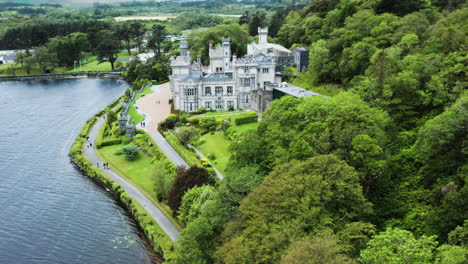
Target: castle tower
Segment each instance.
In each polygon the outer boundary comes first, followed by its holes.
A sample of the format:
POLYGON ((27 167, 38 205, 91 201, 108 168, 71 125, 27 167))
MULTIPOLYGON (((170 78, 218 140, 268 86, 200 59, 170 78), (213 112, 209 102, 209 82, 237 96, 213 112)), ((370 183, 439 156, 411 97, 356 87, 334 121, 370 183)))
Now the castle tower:
POLYGON ((188 42, 186 38, 185 38, 180 41, 180 56, 185 56, 183 57, 187 56, 188 52, 188 42))
POLYGON ((231 67, 231 52, 230 43, 230 39, 229 37, 227 38, 222 38, 223 54, 223 67, 224 71, 229 70, 231 67))
POLYGON ((267 40, 268 34, 268 29, 267 27, 265 28, 258 27, 259 44, 263 44, 268 43, 268 38, 267 40))

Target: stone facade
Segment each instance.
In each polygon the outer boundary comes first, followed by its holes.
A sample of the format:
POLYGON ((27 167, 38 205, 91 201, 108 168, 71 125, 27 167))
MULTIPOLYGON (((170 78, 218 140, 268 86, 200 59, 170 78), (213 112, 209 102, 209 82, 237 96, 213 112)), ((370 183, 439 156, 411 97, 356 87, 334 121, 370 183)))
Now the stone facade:
POLYGON ((235 53, 231 55, 230 38, 222 38, 221 45, 215 47, 213 44, 209 44, 209 50, 210 64, 206 67, 202 65, 199 55, 195 62, 191 63, 187 40, 183 39, 180 44, 180 56, 171 58, 172 73, 170 77, 170 85, 173 96, 174 109, 192 112, 202 107, 207 109, 220 110, 251 108, 251 93, 260 89, 265 89, 269 84, 281 82, 281 76, 276 74, 278 65, 286 61, 290 64, 293 60, 292 52, 279 45, 267 43, 267 29, 259 29, 259 43, 249 44, 247 56, 239 59, 235 53))

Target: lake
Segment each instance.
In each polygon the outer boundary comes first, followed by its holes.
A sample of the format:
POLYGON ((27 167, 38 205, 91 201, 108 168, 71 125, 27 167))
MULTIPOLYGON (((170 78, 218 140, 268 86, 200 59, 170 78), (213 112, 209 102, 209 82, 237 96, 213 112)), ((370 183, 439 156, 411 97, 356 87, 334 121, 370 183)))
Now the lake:
POLYGON ((71 79, 64 80, 0 82, 0 263, 152 263, 151 250, 126 211, 115 202, 111 195, 79 172, 70 161, 67 153, 86 120, 124 93, 129 86, 125 81, 110 79, 71 79))

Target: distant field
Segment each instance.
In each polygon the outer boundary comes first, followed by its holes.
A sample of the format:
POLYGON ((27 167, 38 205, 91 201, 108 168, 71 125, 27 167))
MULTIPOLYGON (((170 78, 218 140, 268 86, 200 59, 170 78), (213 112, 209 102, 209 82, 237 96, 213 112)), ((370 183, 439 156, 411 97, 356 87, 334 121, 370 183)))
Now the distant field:
POLYGON ((170 18, 174 18, 178 15, 170 14, 159 14, 161 15, 142 16, 131 16, 115 17, 114 19, 118 22, 132 20, 160 20, 164 21, 170 19, 170 18))
MULTIPOLYGON (((181 14, 171 14, 167 13, 169 14, 153 14, 149 15, 131 16, 126 16, 116 17, 113 19, 118 22, 132 20, 160 20, 164 21, 178 16, 181 14)), ((206 14, 209 15, 213 15, 223 17, 238 18, 242 15, 219 14, 214 13, 216 14, 206 14)))

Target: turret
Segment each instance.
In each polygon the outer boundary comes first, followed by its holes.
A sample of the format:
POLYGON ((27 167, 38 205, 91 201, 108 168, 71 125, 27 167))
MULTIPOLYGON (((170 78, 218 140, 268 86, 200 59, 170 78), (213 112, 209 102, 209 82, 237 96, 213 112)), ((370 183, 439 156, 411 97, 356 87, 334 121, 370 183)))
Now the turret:
POLYGON ((186 55, 187 57, 188 47, 188 42, 186 38, 185 38, 180 41, 180 55, 185 57, 186 55))
POLYGON ((267 40, 268 34, 268 29, 267 27, 265 28, 258 27, 259 44, 263 44, 268 43, 268 38, 267 40))

